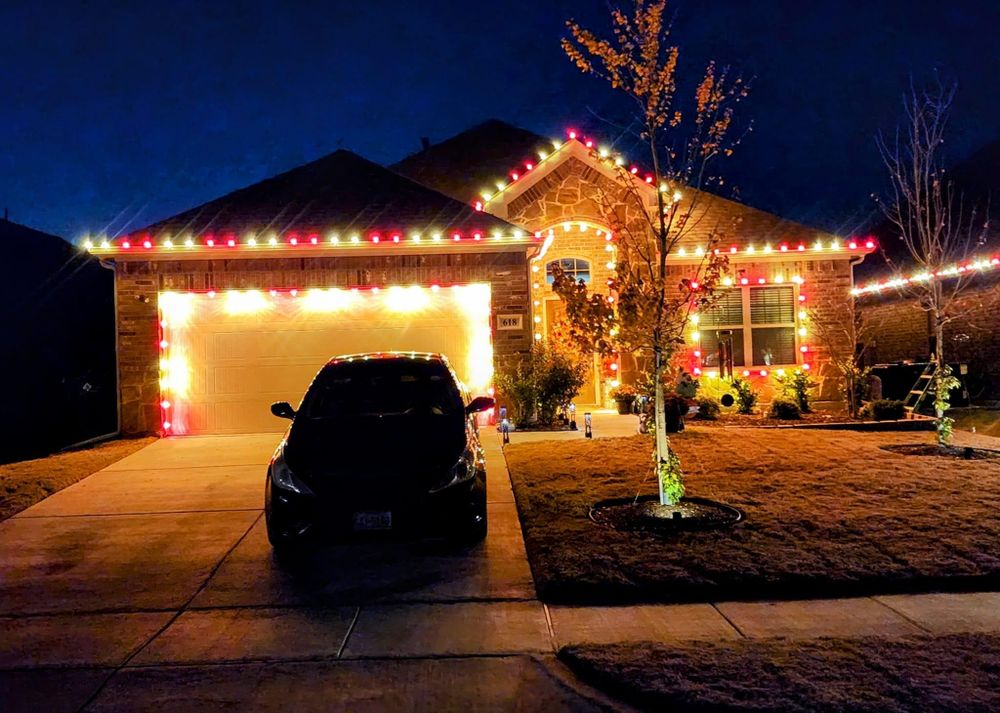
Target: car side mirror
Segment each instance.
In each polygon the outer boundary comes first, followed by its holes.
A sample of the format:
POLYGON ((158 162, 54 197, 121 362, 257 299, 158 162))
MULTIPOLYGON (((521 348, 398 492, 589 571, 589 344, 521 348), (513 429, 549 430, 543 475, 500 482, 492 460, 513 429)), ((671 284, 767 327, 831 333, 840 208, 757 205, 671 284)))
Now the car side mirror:
POLYGON ((271 414, 280 418, 294 419, 296 412, 290 403, 282 401, 283 402, 276 402, 271 405, 271 414))
POLYGON ((473 399, 466 407, 466 414, 472 414, 482 412, 491 409, 495 406, 495 399, 487 396, 480 396, 473 399))

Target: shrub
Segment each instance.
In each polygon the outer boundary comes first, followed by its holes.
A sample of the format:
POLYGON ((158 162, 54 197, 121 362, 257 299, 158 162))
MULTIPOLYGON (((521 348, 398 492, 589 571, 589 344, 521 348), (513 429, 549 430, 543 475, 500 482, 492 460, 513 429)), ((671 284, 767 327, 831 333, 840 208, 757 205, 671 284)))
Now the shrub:
POLYGON ((552 423, 559 408, 570 403, 578 393, 585 380, 585 371, 581 364, 565 356, 548 352, 540 365, 539 384, 539 419, 545 426, 552 423))
POLYGON ((785 420, 801 419, 801 410, 797 402, 788 398, 778 397, 773 400, 768 414, 770 418, 785 420))
POLYGON ((706 377, 704 376, 699 379, 698 396, 704 398, 710 398, 716 401, 721 401, 722 397, 727 394, 732 394, 732 386, 726 379, 715 377, 706 377))
POLYGON ((897 420, 905 418, 904 402, 898 400, 881 399, 870 402, 864 409, 864 415, 871 417, 874 421, 897 420))
POLYGON ((639 392, 634 386, 627 384, 622 384, 609 390, 609 396, 612 400, 630 402, 634 401, 638 396, 639 392))
POLYGON ((697 414, 698 418, 708 420, 716 420, 719 416, 721 412, 721 406, 719 401, 711 397, 702 397, 697 400, 698 410, 697 414))
POLYGON ((542 343, 536 343, 531 350, 515 363, 502 366, 496 374, 495 383, 507 404, 511 418, 517 426, 524 427, 536 418, 543 425, 551 424, 559 407, 569 403, 585 382, 586 366, 582 361, 575 361, 570 357, 551 350, 542 343))
POLYGON ((694 399, 699 387, 699 382, 691 377, 687 372, 682 372, 674 388, 675 392, 681 396, 690 399, 694 399))
POLYGON ((810 399, 811 400, 810 390, 816 387, 817 383, 810 378, 807 372, 799 369, 781 374, 774 373, 774 378, 779 387, 780 399, 794 401, 801 413, 811 413, 810 399))
POLYGON ((738 413, 743 414, 752 414, 759 395, 753 388, 749 380, 741 377, 734 377, 732 383, 735 394, 736 405, 738 413))

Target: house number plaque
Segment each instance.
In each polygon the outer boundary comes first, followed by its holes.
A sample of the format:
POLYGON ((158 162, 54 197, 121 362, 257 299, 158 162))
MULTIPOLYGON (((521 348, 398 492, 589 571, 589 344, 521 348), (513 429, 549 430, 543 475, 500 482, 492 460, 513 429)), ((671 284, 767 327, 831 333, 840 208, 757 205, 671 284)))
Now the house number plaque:
POLYGON ((523 328, 522 315, 497 315, 497 330, 520 330, 523 328))

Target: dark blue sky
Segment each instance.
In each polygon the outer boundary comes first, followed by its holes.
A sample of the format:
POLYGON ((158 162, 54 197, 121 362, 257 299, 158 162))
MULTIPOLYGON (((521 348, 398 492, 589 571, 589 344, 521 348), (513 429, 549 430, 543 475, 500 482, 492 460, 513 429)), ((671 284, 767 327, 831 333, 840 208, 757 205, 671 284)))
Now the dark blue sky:
MULTIPOLYGON (((10 219, 74 239, 86 231, 133 229, 342 147, 379 162, 393 162, 418 148, 421 135, 437 141, 492 116, 556 137, 571 123, 604 133, 590 112, 614 113, 612 92, 599 80, 582 77, 557 46, 564 19, 573 14, 593 26, 607 26, 605 4, 599 0, 509 0, 505 2, 337 2, 49 2, 6 0, 0 3, 0 204, 10 208, 10 219)), ((894 127, 900 113, 899 96, 910 74, 927 77, 935 67, 961 83, 949 148, 955 160, 1000 135, 1000 51, 996 41, 1000 1, 856 0, 676 0, 675 41, 681 45, 682 74, 698 73, 709 56, 756 76, 754 91, 741 116, 756 127, 727 168, 747 202, 820 227, 849 233, 872 216, 870 193, 883 185, 874 141, 877 129, 894 127)))

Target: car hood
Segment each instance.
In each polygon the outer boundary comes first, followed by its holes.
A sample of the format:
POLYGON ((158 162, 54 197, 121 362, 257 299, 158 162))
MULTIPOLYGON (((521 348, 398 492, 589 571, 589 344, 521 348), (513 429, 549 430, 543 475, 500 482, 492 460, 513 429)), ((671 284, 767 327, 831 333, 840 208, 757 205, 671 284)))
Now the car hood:
POLYGON ((290 430, 285 452, 286 461, 296 475, 314 482, 332 477, 390 474, 437 474, 454 466, 466 448, 467 438, 464 420, 461 416, 429 416, 391 415, 354 417, 339 419, 297 419, 290 430))

